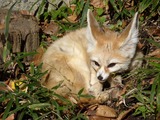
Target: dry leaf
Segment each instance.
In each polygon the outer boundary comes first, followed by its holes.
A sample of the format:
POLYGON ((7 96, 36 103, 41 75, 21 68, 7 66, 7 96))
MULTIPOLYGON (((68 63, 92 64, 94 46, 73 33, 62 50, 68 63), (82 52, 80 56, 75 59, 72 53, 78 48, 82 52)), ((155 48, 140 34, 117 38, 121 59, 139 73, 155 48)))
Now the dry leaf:
POLYGON ((131 108, 129 110, 125 111, 120 114, 119 115, 117 119, 118 120, 123 120, 123 118, 125 118, 132 110, 137 108, 139 106, 137 104, 135 105, 131 108))
POLYGON ((148 54, 148 56, 150 56, 153 57, 151 56, 160 57, 160 49, 156 49, 156 50, 148 54))
POLYGON ((160 37, 160 27, 154 26, 148 26, 150 27, 146 27, 146 31, 147 31, 149 35, 158 36, 160 37))
POLYGON ((12 114, 5 119, 6 120, 14 120, 15 119, 14 114, 12 114))
POLYGON ((29 12, 30 11, 25 10, 21 10, 20 13, 23 15, 34 15, 29 12))
POLYGON ((89 118, 91 120, 110 120, 112 118, 113 119, 117 117, 117 115, 114 109, 109 107, 105 105, 100 105, 96 104, 94 105, 90 105, 92 106, 88 107, 88 109, 85 113, 89 118))
MULTIPOLYGON (((12 114, 5 119, 6 120, 14 120, 15 119, 15 115, 13 114, 12 114)), ((1 117, 0 120, 2 120, 1 117)))
POLYGON ((139 50, 143 48, 144 46, 145 45, 139 42, 137 46, 139 50))
POLYGON ((36 67, 37 66, 41 63, 41 61, 42 57, 45 51, 43 47, 39 47, 36 51, 37 51, 37 54, 33 57, 33 61, 32 61, 36 67))
POLYGON ((77 15, 75 14, 72 15, 67 17, 68 20, 72 23, 76 23, 77 21, 77 15))
POLYGON ((4 24, 0 24, 0 29, 4 29, 5 25, 4 24))
MULTIPOLYGON (((11 81, 12 80, 8 80, 4 82, 0 82, 2 83, 4 83, 0 85, 0 91, 13 91, 12 86, 9 85, 11 81)), ((13 85, 13 84, 12 83, 12 85, 13 85)))
POLYGON ((160 28, 157 28, 153 33, 154 36, 159 36, 160 38, 160 28))
POLYGON ((57 34, 59 30, 59 26, 53 21, 49 22, 51 23, 46 23, 46 21, 42 27, 42 29, 45 34, 52 35, 56 35, 57 34))
POLYGON ((105 6, 104 2, 102 1, 104 0, 91 0, 90 3, 92 5, 96 8, 104 8, 105 6))
POLYGON ((98 116, 102 116, 114 118, 117 117, 116 113, 114 109, 109 107, 105 105, 99 105, 96 111, 96 115, 98 116))
POLYGON ((75 11, 76 6, 77 5, 73 4, 71 6, 70 4, 70 9, 73 11, 75 11))
POLYGON ((5 19, 1 19, 0 22, 0 29, 4 29, 5 25, 5 19))
POLYGON ((117 119, 103 117, 101 116, 89 116, 89 118, 88 116, 89 120, 115 120, 117 119))

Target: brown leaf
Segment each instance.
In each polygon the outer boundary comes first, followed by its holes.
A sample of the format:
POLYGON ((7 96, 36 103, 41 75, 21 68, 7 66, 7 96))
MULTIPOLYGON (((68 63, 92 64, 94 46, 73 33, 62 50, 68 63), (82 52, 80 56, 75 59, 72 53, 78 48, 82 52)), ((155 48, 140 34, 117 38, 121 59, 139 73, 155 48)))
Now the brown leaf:
MULTIPOLYGON (((6 120, 14 120, 15 119, 14 114, 12 114, 5 119, 6 120)), ((0 120, 2 120, 1 117, 0 120)))
POLYGON ((96 8, 104 8, 105 6, 104 1, 102 0, 91 0, 90 3, 92 5, 96 8))
POLYGON ((160 27, 154 26, 149 26, 151 27, 146 27, 146 31, 147 31, 149 35, 158 36, 160 37, 160 27))
POLYGON ((114 109, 109 107, 105 105, 99 105, 96 111, 96 115, 98 116, 102 116, 114 118, 117 117, 116 113, 114 109))
POLYGON ((101 116, 89 116, 89 118, 88 116, 89 120, 115 120, 117 119, 103 117, 101 116))
POLYGON ((36 67, 37 66, 41 63, 41 61, 42 57, 45 51, 43 47, 39 47, 36 51, 37 51, 37 54, 33 57, 33 61, 32 61, 36 67))
POLYGON ((160 58, 160 49, 156 49, 156 50, 148 54, 148 56, 152 56, 150 57, 154 56, 160 58))
POLYGON ((145 45, 139 42, 137 46, 139 50, 143 48, 144 46, 145 45))
POLYGON ((4 24, 0 24, 0 29, 4 29, 5 24, 4 26, 4 24))
POLYGON ((2 19, 1 17, 0 24, 0 29, 4 29, 5 25, 5 19, 2 19))
POLYGON ((96 120, 96 118, 102 118, 100 117, 105 118, 116 118, 117 116, 117 115, 114 109, 109 107, 105 105, 101 105, 95 104, 96 105, 91 105, 85 113, 87 116, 90 116, 88 117, 93 119, 91 120, 96 120))
POLYGON ((122 21, 122 28, 125 28, 127 25, 127 21, 123 20, 122 21))
POLYGON ((5 119, 6 120, 14 120, 15 119, 14 114, 12 114, 5 119))
POLYGON ((74 11, 75 11, 76 7, 76 6, 77 5, 74 4, 70 5, 71 10, 74 11))
POLYGON ((123 118, 125 118, 132 110, 137 108, 139 106, 137 104, 135 105, 131 108, 129 110, 125 111, 120 114, 119 115, 117 119, 118 120, 123 120, 123 118))
POLYGON ((153 33, 153 35, 158 36, 160 37, 160 28, 156 29, 153 33))
POLYGON ((30 11, 25 10, 21 10, 20 13, 23 15, 34 15, 29 12, 30 11))
POLYGON ((79 17, 75 14, 71 15, 66 18, 72 23, 76 23, 77 21, 77 17, 79 17))
POLYGON ((43 24, 42 29, 45 34, 52 35, 56 35, 57 34, 59 30, 59 26, 53 21, 49 22, 51 23, 44 23, 44 26, 43 24))
MULTIPOLYGON (((7 80, 7 81, 3 82, 3 84, 0 85, 0 91, 13 91, 13 89, 12 86, 10 86, 11 82, 13 82, 11 80, 7 80)), ((12 85, 13 85, 13 84, 12 85)))

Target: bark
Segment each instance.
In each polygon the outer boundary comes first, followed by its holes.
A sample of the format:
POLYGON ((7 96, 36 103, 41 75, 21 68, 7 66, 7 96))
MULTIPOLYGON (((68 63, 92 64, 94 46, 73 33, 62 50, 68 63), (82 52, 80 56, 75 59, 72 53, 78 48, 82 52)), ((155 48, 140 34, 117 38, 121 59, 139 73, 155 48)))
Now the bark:
MULTIPOLYGON (((40 41, 39 36, 39 32, 40 28, 39 27, 38 22, 34 16, 28 15, 24 15, 19 12, 15 11, 13 11, 11 17, 10 16, 9 29, 9 33, 8 40, 11 44, 12 45, 12 49, 11 51, 12 53, 23 52, 30 52, 35 50, 39 47, 40 41)), ((4 32, 5 28, 5 17, 7 14, 7 10, 1 9, 0 10, 0 58, 2 58, 3 49, 6 41, 5 38, 4 32)), ((30 56, 25 59, 26 61, 30 61, 32 58, 32 56, 30 56)))

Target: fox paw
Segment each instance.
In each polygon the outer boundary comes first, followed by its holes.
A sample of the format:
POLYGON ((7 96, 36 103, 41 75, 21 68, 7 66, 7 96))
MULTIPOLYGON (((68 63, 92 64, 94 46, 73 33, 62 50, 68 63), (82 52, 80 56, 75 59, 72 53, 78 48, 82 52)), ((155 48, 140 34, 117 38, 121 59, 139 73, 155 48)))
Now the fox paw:
POLYGON ((98 101, 100 102, 98 103, 104 103, 108 100, 110 99, 110 92, 112 91, 106 90, 108 91, 103 91, 98 94, 96 98, 97 100, 98 101))

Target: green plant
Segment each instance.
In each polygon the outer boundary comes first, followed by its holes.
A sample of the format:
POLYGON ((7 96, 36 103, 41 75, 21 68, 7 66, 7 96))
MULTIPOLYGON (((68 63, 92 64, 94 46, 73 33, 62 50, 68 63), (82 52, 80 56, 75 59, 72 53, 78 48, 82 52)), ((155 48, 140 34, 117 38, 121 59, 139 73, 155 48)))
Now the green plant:
MULTIPOLYGON (((5 119, 12 114, 16 114, 16 119, 22 120, 20 119, 30 118, 34 119, 34 120, 51 118, 58 119, 86 119, 83 114, 82 115, 79 111, 77 114, 74 114, 75 111, 77 106, 73 104, 68 100, 59 95, 54 92, 58 87, 59 86, 55 86, 53 89, 49 90, 46 88, 41 86, 40 81, 39 81, 46 72, 41 74, 41 70, 42 64, 36 67, 32 64, 30 66, 30 73, 26 74, 27 79, 23 79, 17 83, 16 80, 15 83, 15 90, 11 91, 0 91, 0 102, 3 106, 5 108, 4 111, 2 119, 4 120, 5 119), (54 98, 59 99, 59 101, 61 101, 66 104, 62 105, 60 103, 53 99, 54 98), (18 83, 20 83, 22 84, 18 84, 18 83)), ((2 82, 0 85, 3 86, 2 82)))
POLYGON ((138 103, 138 107, 133 115, 142 115, 145 119, 148 115, 149 116, 154 114, 156 116, 160 111, 160 59, 155 57, 151 57, 153 58, 146 58, 147 63, 148 61, 148 66, 140 69, 135 72, 137 72, 134 76, 137 82, 136 91, 133 95, 132 97, 136 98, 138 100, 137 105, 138 103))
POLYGON ((11 49, 11 45, 8 40, 9 30, 9 24, 11 13, 11 12, 13 8, 17 3, 19 1, 16 1, 10 8, 8 11, 7 16, 6 14, 5 21, 6 21, 5 24, 5 31, 4 29, 5 41, 6 41, 3 52, 3 61, 6 62, 7 60, 7 58, 10 53, 11 49))
POLYGON ((127 17, 125 16, 130 17, 134 15, 132 14, 134 14, 136 9, 136 5, 134 6, 132 6, 134 7, 130 9, 132 10, 128 10, 125 6, 127 1, 115 0, 109 0, 110 3, 113 8, 113 9, 115 12, 113 16, 113 19, 117 19, 127 17))
POLYGON ((126 2, 128 1, 116 0, 109 0, 109 2, 111 5, 114 11, 113 19, 117 20, 117 19, 121 18, 121 19, 125 17, 129 17, 133 16, 133 15, 137 10, 140 13, 144 13, 144 16, 140 16, 143 17, 147 17, 145 18, 149 19, 157 15, 157 14, 160 9, 160 1, 158 0, 145 0, 133 1, 133 0, 126 2), (133 4, 129 4, 132 6, 128 6, 128 4, 127 3, 129 2, 133 4))

